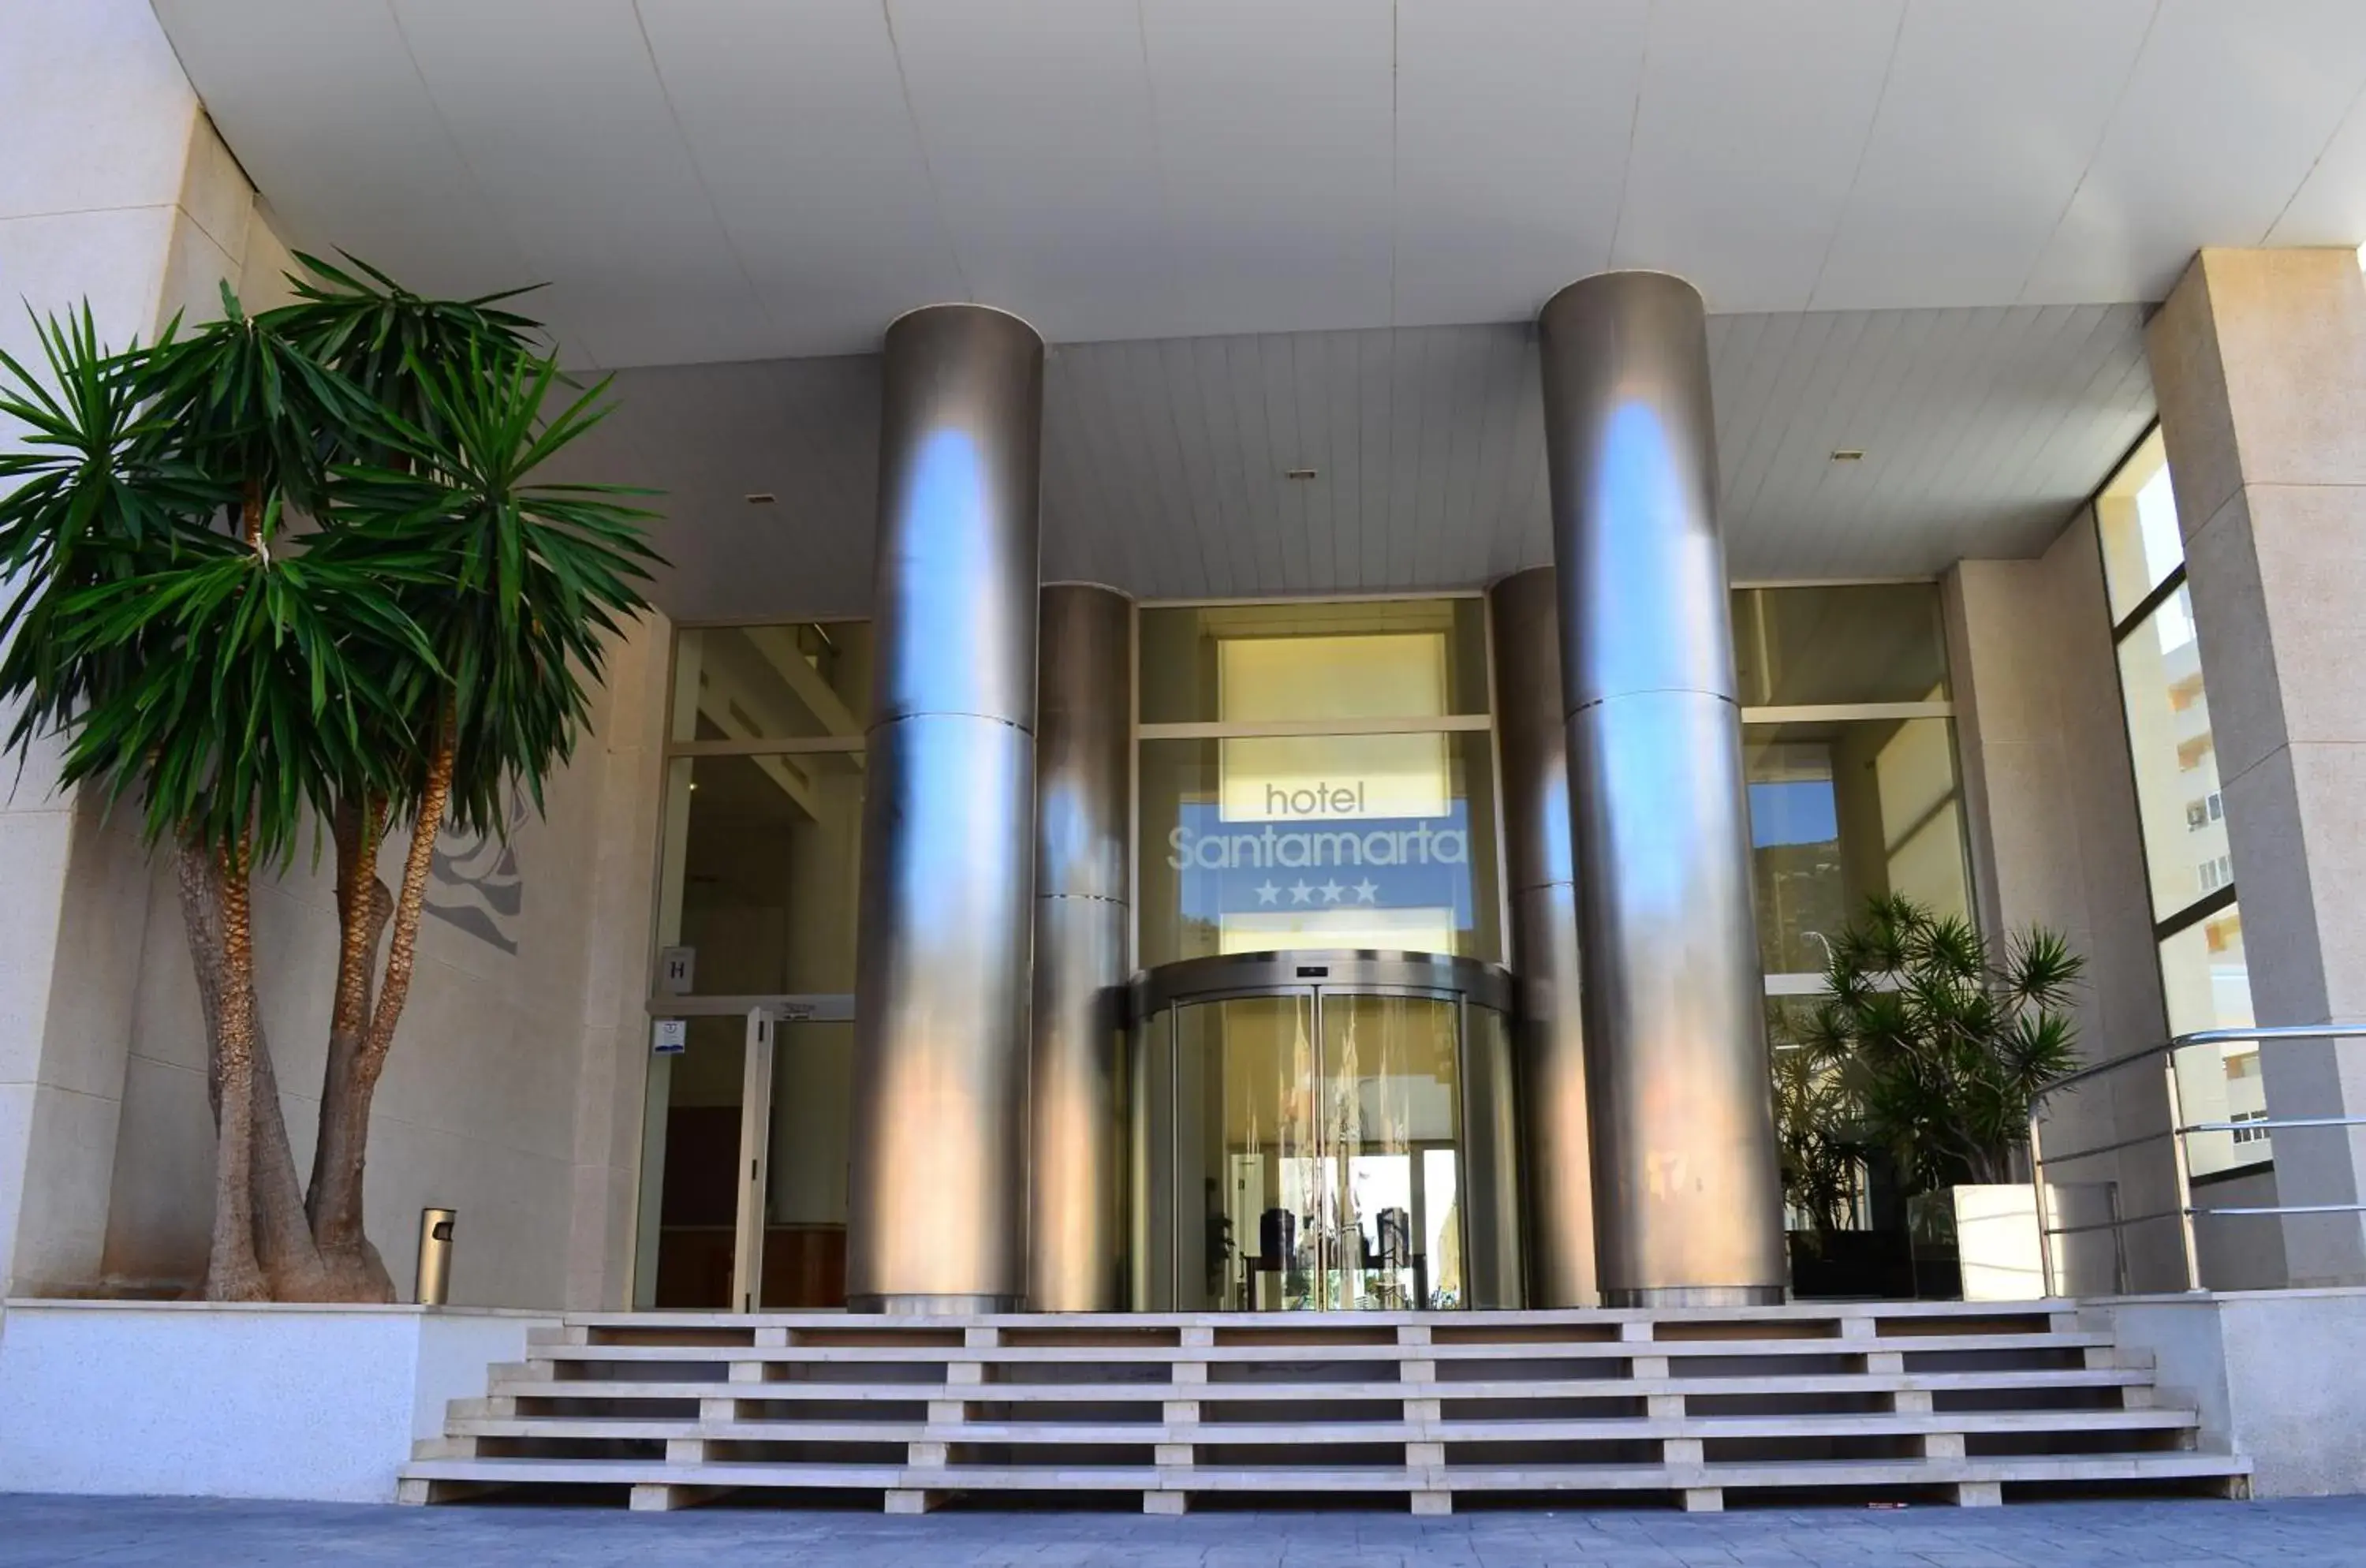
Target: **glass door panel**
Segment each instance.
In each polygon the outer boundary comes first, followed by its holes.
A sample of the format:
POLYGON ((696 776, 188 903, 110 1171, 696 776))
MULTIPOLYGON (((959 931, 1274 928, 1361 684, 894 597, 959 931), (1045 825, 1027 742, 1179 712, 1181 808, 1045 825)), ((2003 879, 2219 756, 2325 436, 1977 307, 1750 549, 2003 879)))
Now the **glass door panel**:
POLYGON ((1325 993, 1320 998, 1322 1146, 1337 1223, 1317 1305, 1333 1310, 1406 1310, 1464 1305, 1459 1156, 1459 1005, 1431 997, 1325 993))
POLYGON ((852 1106, 853 1023, 850 1021, 805 1021, 782 1024, 776 1031, 765 1161, 760 1305, 766 1309, 825 1309, 844 1307, 848 1177, 852 1106))
POLYGON ((1290 1310, 1315 1305, 1324 1277, 1324 1236, 1335 1227, 1336 1210, 1318 1151, 1313 996, 1300 993, 1191 1004, 1176 1009, 1177 1085, 1175 1122, 1177 1305, 1237 1310, 1290 1310))
POLYGON ((700 1016, 686 1020, 686 1047, 681 1055, 650 1057, 650 1124, 645 1131, 645 1159, 658 1182, 644 1209, 639 1309, 724 1309, 732 1305, 746 1077, 745 1020, 737 1016, 700 1016))

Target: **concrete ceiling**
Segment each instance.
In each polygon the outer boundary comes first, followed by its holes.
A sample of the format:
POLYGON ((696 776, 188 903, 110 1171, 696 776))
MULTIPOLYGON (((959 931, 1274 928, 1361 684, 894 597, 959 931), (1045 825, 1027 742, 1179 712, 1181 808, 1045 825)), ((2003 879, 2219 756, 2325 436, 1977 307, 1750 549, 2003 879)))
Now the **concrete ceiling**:
POLYGON ((293 243, 350 248, 427 289, 467 293, 533 280, 570 364, 624 368, 625 409, 576 468, 665 489, 666 609, 701 620, 862 612, 868 604, 880 330, 916 304, 969 298, 1020 311, 1049 338, 1043 570, 1160 597, 1472 585, 1549 555, 1532 316, 1559 284, 1606 266, 1658 266, 1693 277, 1709 299, 1726 524, 1738 578, 1925 574, 1960 558, 2040 548, 2152 417, 2140 322, 2200 244, 2354 244, 2366 237, 2366 0, 152 0, 187 72, 293 243))
POLYGON ((1659 266, 1695 278, 1717 312, 1747 313, 2156 300, 2199 244, 2345 243, 2366 239, 2366 6, 2350 0, 153 0, 186 69, 292 241, 349 248, 439 291, 548 281, 540 304, 579 362, 614 367, 868 352, 891 317, 920 302, 970 298, 1016 310, 1064 343, 1526 321, 1560 282, 1607 266, 1659 266))
MULTIPOLYGON (((1510 325, 1255 335, 1062 345, 1048 359, 1042 492, 1044 578, 1103 581, 1146 597, 1249 596, 1467 586, 1550 558, 1538 370, 1532 330, 1510 325)), ((1741 580, 1929 574, 1962 556, 2022 556, 2042 548, 2153 417, 2137 306, 1726 315, 1709 321, 1725 522, 1732 573, 1741 580), (1841 448, 1864 450, 1862 462, 1833 462, 1841 448)), ((862 613, 868 608, 875 492, 878 362, 873 355, 637 369, 619 373, 620 411, 570 468, 576 476, 650 483, 667 491, 659 546, 675 562, 657 597, 678 618, 731 620, 862 613)))

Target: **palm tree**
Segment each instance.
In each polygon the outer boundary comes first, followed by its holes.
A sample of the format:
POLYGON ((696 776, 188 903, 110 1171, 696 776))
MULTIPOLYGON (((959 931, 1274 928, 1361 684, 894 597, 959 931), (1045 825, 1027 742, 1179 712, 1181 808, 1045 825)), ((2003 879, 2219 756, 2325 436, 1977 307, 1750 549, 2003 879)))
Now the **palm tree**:
POLYGON ((1772 1055, 1773 1095, 1780 1170, 1786 1204, 1807 1220, 1814 1244, 1820 1250, 1827 1237, 1846 1225, 1857 1190, 1856 1173, 1860 1154, 1853 1103, 1842 1072, 1810 1050, 1779 1045, 1772 1055))
POLYGON ((2008 939, 2000 961, 1966 919, 1939 915, 1900 895, 1870 899, 1864 916, 1832 945, 1823 997, 1802 1014, 1786 1014, 1782 1027, 1796 1055, 1796 1071, 1815 1074, 1837 1093, 1824 1113, 1860 1127, 1864 1140, 1894 1152, 1905 1178, 1921 1187, 2011 1180, 2016 1152, 2025 1144, 2031 1100, 2045 1084, 2072 1069, 2078 1058, 2076 1024, 2067 1009, 2085 965, 2059 933, 2034 928, 2008 939))
POLYGON ((426 418, 400 423, 378 463, 341 467, 331 487, 333 518, 389 555, 396 602, 424 636, 429 660, 384 643, 403 714, 384 736, 382 758, 397 764, 390 790, 372 769, 356 771, 342 792, 337 820, 342 964, 309 1209, 321 1250, 355 1294, 390 1300, 392 1285, 363 1231, 363 1186, 369 1106, 409 994, 428 874, 443 824, 490 836, 507 832, 510 803, 522 790, 540 810, 546 777, 571 757, 610 639, 647 606, 636 585, 656 558, 641 539, 640 513, 610 500, 618 487, 535 483, 533 472, 604 417, 604 384, 565 401, 554 396, 558 375, 550 361, 470 345, 456 359, 410 362, 426 418), (408 819, 411 833, 400 887, 389 899, 374 874, 378 845, 389 821, 408 819), (379 931, 388 931, 387 957, 372 987, 379 931), (415 555, 431 564, 417 579, 402 570, 415 555))
POLYGON ((0 412, 28 426, 25 449, 0 461, 0 568, 17 586, 0 616, 0 698, 18 705, 6 744, 22 757, 53 732, 64 739, 62 780, 141 802, 146 840, 173 848, 207 1025, 218 1136, 216 1220, 206 1291, 214 1299, 391 1299, 392 1285, 361 1226, 368 1105, 407 998, 433 846, 445 820, 501 833, 514 790, 541 802, 542 780, 571 753, 608 637, 645 607, 637 586, 653 558, 614 487, 537 485, 532 472, 603 416, 604 386, 562 400, 556 367, 531 347, 531 322, 481 300, 429 301, 356 263, 367 281, 308 257, 296 304, 248 318, 226 288, 223 321, 114 354, 98 344, 90 315, 40 325, 48 377, 0 355, 0 412), (258 1020, 249 902, 252 872, 287 866, 308 823, 335 844, 342 942, 314 1176, 300 1196, 258 1020), (377 879, 377 844, 395 823, 411 839, 399 894, 377 879))
POLYGON ((384 708, 388 694, 351 650, 376 642, 431 659, 423 639, 340 537, 290 538, 288 500, 318 495, 319 467, 288 432, 308 413, 343 406, 343 396, 226 298, 226 320, 195 334, 111 353, 98 343, 87 305, 76 320, 38 322, 50 385, 5 355, 0 410, 28 426, 24 450, 0 461, 0 476, 22 481, 0 503, 0 561, 17 585, 1 619, 0 694, 18 708, 7 742, 21 756, 51 733, 63 739, 61 784, 91 786, 110 805, 137 795, 148 843, 171 846, 206 1019, 217 1135, 216 1208, 205 1293, 214 1300, 250 1300, 319 1289, 319 1258, 292 1198, 293 1170, 259 1025, 249 898, 253 868, 287 863, 307 812, 327 806, 329 779, 377 765, 360 748, 366 716, 384 708))

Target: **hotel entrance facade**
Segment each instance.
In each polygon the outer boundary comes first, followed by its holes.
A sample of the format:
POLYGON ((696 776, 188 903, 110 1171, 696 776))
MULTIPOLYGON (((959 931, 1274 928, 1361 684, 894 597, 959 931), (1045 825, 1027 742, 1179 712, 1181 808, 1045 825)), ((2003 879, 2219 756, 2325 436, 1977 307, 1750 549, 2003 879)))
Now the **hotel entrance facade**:
MULTIPOLYGON (((481 1337, 468 1388, 389 1394, 388 1430, 455 1448, 378 1468, 427 1495, 595 1460, 664 1506, 780 1461, 774 1485, 877 1487, 892 1506, 975 1486, 1059 1491, 1072 1448, 1160 1507, 1190 1493, 1285 1488, 1301 1441, 1355 1450, 1353 1484, 1428 1497, 1521 1485, 1524 1436, 1455 1423, 1558 1422, 1552 1487, 1651 1486, 1709 1506, 1723 1486, 1931 1484, 1976 1502, 2107 1459, 2120 1479, 2239 1481, 2244 1416, 2172 1408, 2126 1348, 2178 1354, 2169 1315, 2261 1312, 2301 1344, 2348 1344, 2366 1268, 2366 11, 2355 6, 1813 0, 725 3, 709 0, 41 0, 0 11, 0 119, 28 153, 0 189, 0 296, 89 317, 108 344, 287 299, 299 254, 351 254, 439 299, 522 287, 562 369, 615 403, 546 477, 644 490, 657 552, 644 613, 614 626, 576 747, 500 834, 443 836, 426 875, 410 1006, 372 1103, 366 1227, 398 1290, 445 1280, 447 1299, 336 1320, 481 1337), (2081 1061, 1986 1182, 1942 1187, 1865 1156, 1829 1214, 1790 1205, 1772 1087, 1852 921, 1885 897, 1965 919, 1996 948, 2043 927, 2085 961, 2070 1011, 2081 1061), (1853 1248, 1918 1268, 1983 1215, 2028 1243, 1997 1277, 1899 1272, 1832 1280, 1853 1248), (1254 1363, 1272 1421, 1189 1389, 1254 1363), (808 1452, 772 1424, 801 1399, 850 1431, 808 1452), (1089 1444, 1042 1414, 1128 1408, 1089 1444), (860 1398, 801 1385, 895 1362, 860 1398), (427 1435, 411 1412, 484 1394, 427 1435)), ((162 1308, 206 1278, 218 1128, 175 888, 127 818, 31 761, 0 808, 0 1356, 99 1365, 86 1325, 211 1323, 162 1308)), ((300 1169, 330 1054, 332 878, 304 857, 255 883, 256 1008, 300 1169)), ((80 1486, 40 1415, 0 1460, 80 1486)), ((2277 1437, 2360 1428, 2348 1393, 2277 1437)), ((140 1445, 103 1432, 75 1451, 91 1475, 140 1445)), ((205 1349, 171 1352, 197 1420, 205 1349)), ((2302 1439, 2260 1474, 2315 1475, 2302 1439)), ((0 349, 39 361, 15 313, 0 349)))
POLYGON ((650 1072, 636 1300, 652 1306, 843 1305, 895 1313, 1158 1310, 1754 1305, 1782 1302, 1787 1280, 1766 1037, 1758 885, 1811 914, 1828 944, 1868 897, 1936 891, 1935 910, 1969 913, 1937 597, 1923 584, 1729 592, 1717 496, 1706 313, 1697 290, 1667 274, 1622 271, 1572 283, 1538 321, 1555 562, 1470 595, 1138 605, 1118 588, 1038 581, 1043 344, 1018 317, 974 305, 926 307, 891 325, 883 367, 874 619, 693 632, 676 649, 658 974, 711 1011, 653 997, 666 1044, 650 1072), (1779 818, 1831 858, 1802 876, 1754 875, 1753 787, 1779 818), (1853 672, 1854 705, 1812 689, 1820 668, 1853 672), (1752 657, 1736 656, 1736 611, 1749 617, 1752 657))
MULTIPOLYGON (((1031 1147, 1083 1171, 1094 1200, 1081 1217, 1045 1201, 1028 1212, 1069 1230, 1087 1260, 1068 1285, 1087 1307, 1347 1310, 1577 1304, 1594 1289, 1583 1075, 1555 1099, 1538 960, 1513 968, 1523 915, 1571 882, 1532 869, 1567 830, 1534 749, 1557 751, 1519 676, 1498 667, 1550 624, 1550 571, 1514 575, 1488 592, 1147 604, 1088 584, 1044 589, 1044 624, 1079 604, 1111 628, 1088 667, 1115 695, 1103 869, 1123 896, 1092 901, 1124 948, 1123 982, 1101 995, 1074 1148, 1031 1147), (1538 1168, 1573 1174, 1577 1201, 1530 1185, 1538 1168), (1532 770, 1515 795, 1506 766, 1532 770)), ((854 950, 873 634, 869 621, 682 628, 675 637, 651 1017, 682 1020, 681 1051, 651 1055, 635 1300, 646 1308, 843 1306, 856 1041, 854 950)), ((1898 892, 1948 914, 1970 910, 1970 885, 1939 585, 1900 581, 1736 588, 1729 597, 1760 963, 1769 1003, 1818 987, 1825 948, 1868 897, 1898 892)), ((1047 1139, 1075 1124, 1042 1116, 1047 1139)))

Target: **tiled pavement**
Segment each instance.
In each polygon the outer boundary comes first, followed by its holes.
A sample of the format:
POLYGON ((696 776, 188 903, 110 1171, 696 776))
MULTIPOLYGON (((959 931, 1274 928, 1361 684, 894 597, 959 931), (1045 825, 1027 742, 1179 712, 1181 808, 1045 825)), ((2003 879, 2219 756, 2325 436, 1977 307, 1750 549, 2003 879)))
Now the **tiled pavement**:
POLYGON ((1203 1513, 1173 1519, 1115 1513, 963 1512, 896 1519, 867 1512, 711 1508, 669 1515, 538 1506, 407 1508, 301 1504, 0 1495, 0 1568, 53 1564, 333 1568, 342 1564, 501 1565, 505 1568, 704 1568, 849 1563, 863 1568, 1689 1568, 1693 1565, 1927 1564, 1934 1568, 2091 1568, 2104 1564, 2169 1568, 2203 1564, 2366 1565, 2366 1497, 2244 1504, 2202 1501, 2022 1504, 1966 1513, 1951 1507, 1746 1509, 1714 1517, 1660 1512, 1501 1511, 1431 1519, 1369 1512, 1203 1513))

